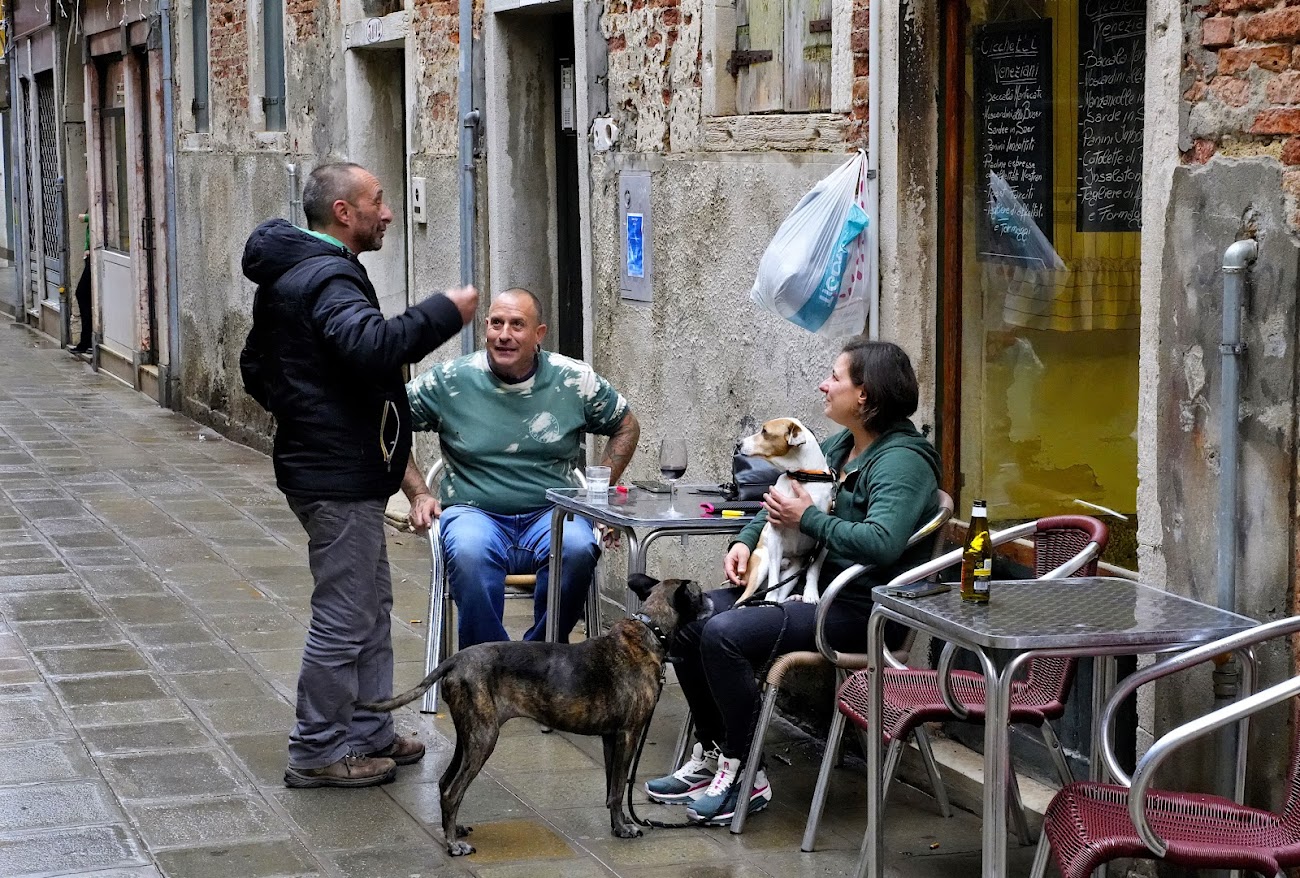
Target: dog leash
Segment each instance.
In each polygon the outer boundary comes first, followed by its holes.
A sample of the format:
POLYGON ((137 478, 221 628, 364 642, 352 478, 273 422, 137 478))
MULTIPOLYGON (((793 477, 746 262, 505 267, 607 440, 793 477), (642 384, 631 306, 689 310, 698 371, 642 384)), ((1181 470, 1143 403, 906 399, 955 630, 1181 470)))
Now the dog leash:
MULTIPOLYGON (((707 824, 687 820, 675 823, 667 823, 657 820, 640 818, 636 813, 633 793, 641 759, 651 723, 647 722, 641 733, 627 777, 626 799, 629 816, 634 823, 645 827, 665 829, 694 828, 707 824)), ((782 624, 767 660, 759 674, 759 679, 765 679, 780 654, 780 647, 788 625, 788 612, 782 604, 776 602, 747 600, 746 602, 733 604, 732 609, 742 606, 749 607, 770 606, 780 608, 783 615, 782 624)), ((645 614, 637 613, 631 617, 646 625, 667 649, 667 637, 645 614)), ((668 662, 667 657, 659 673, 659 687, 655 700, 655 710, 661 698, 666 681, 666 670, 668 662)), ((750 719, 750 734, 755 733, 762 702, 761 698, 756 704, 750 719)), ((764 594, 789 581, 803 571, 798 571, 786 580, 760 593, 764 594)))

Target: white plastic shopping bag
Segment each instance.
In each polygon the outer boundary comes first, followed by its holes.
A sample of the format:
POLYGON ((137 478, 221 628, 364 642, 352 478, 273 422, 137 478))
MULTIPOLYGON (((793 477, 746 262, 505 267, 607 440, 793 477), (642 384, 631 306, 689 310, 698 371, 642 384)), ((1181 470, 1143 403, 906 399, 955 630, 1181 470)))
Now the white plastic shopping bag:
POLYGON ((753 302, 810 331, 829 336, 851 335, 862 332, 866 318, 871 264, 870 234, 864 234, 871 222, 865 211, 866 155, 862 150, 821 181, 800 201, 782 223, 761 258, 751 297, 753 302))

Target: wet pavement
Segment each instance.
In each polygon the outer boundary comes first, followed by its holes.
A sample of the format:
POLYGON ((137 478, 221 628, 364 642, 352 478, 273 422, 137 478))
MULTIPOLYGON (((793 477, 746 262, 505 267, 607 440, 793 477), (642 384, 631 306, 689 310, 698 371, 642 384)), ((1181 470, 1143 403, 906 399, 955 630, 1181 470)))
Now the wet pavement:
MULTIPOLYGON (((388 786, 357 790, 288 790, 282 785, 286 740, 311 588, 303 533, 274 486, 269 459, 163 408, 18 325, 0 331, 0 673, 0 876, 89 875, 98 878, 328 876, 335 878, 674 876, 721 878, 850 875, 865 826, 864 771, 852 761, 836 772, 817 853, 798 851, 821 743, 780 722, 771 737, 773 804, 736 837, 724 829, 649 830, 642 840, 617 840, 609 834, 600 741, 542 731, 527 719, 507 723, 497 749, 466 797, 460 821, 474 825, 475 856, 453 859, 444 852, 439 825, 437 778, 451 753, 454 731, 446 717, 399 710, 399 729, 425 740, 430 754, 388 786)), ((890 799, 886 844, 891 878, 978 875, 980 821, 966 811, 942 820, 926 796, 898 784, 890 799)), ((429 561, 425 540, 393 530, 389 542, 395 589, 394 631, 397 689, 422 677, 429 561)), ((680 692, 670 684, 660 705, 639 774, 662 774, 684 710, 680 692)), ((507 601, 511 631, 523 631, 532 602, 507 601)), ((1013 874, 1026 874, 1033 852, 1013 845, 1013 874)), ((639 814, 677 820, 681 811, 642 805, 639 814)))

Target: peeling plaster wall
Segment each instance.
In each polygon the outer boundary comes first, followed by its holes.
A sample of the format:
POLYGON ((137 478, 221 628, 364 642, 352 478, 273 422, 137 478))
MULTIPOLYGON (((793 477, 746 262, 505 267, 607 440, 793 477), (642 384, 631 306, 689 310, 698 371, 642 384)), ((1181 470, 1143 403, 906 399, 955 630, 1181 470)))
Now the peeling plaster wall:
MULTIPOLYGON (((178 101, 179 145, 177 158, 180 310, 184 359, 180 370, 184 411, 242 442, 269 450, 273 420, 244 393, 237 360, 251 323, 252 287, 239 270, 243 244, 253 227, 269 217, 288 217, 311 168, 326 161, 360 158, 349 154, 349 102, 370 91, 348 77, 343 42, 344 20, 396 11, 402 3, 374 2, 318 3, 294 0, 286 4, 286 51, 287 133, 261 133, 261 58, 247 4, 233 0, 212 0, 209 5, 211 133, 196 135, 188 108, 193 86, 187 74, 177 78, 187 90, 178 101), (287 163, 298 166, 298 190, 292 191, 287 163)), ((414 1, 406 65, 415 71, 406 84, 408 105, 437 108, 450 88, 451 114, 413 111, 412 142, 427 151, 412 154, 412 173, 427 179, 428 224, 413 225, 409 240, 413 285, 408 293, 403 271, 392 271, 381 298, 390 317, 406 303, 459 283, 455 101, 456 57, 455 3, 414 1), (452 39, 445 38, 448 15, 453 26, 452 39)), ((400 192, 405 187, 404 172, 393 169, 382 182, 389 191, 400 192)), ((396 94, 383 106, 390 126, 403 122, 396 94)), ((454 340, 437 353, 442 357, 460 352, 454 340)), ((406 217, 398 214, 388 235, 399 234, 406 217)), ((388 151, 404 156, 404 144, 387 142, 388 151)), ((175 31, 177 42, 189 39, 187 29, 175 31)), ((400 89, 401 78, 393 75, 386 83, 400 89)), ((354 145, 364 150, 369 142, 362 136, 354 145)), ((375 106, 362 114, 374 119, 375 106)))
MULTIPOLYGON (((1167 589, 1212 604, 1217 600, 1216 558, 1218 487, 1222 468, 1220 423, 1223 250, 1237 238, 1253 234, 1261 247, 1243 312, 1243 355, 1239 425, 1241 439, 1237 587, 1237 611, 1265 621, 1292 613, 1291 583, 1296 457, 1297 282, 1300 278, 1300 250, 1288 232, 1286 214, 1280 197, 1282 168, 1269 159, 1236 160, 1216 158, 1204 166, 1179 168, 1174 172, 1163 243, 1164 276, 1158 316, 1163 332, 1156 391, 1163 402, 1155 418, 1162 470, 1158 495, 1167 589)), ((1278 712, 1252 725, 1252 775, 1247 787, 1258 804, 1276 803, 1282 786, 1288 736, 1286 713, 1278 712)), ((1157 689, 1155 733, 1163 731, 1169 718, 1189 717, 1212 706, 1209 667, 1184 675, 1183 683, 1157 689)), ((1270 683, 1291 672, 1286 643, 1275 643, 1261 655, 1263 679, 1270 683)), ((1199 764, 1211 764, 1214 756, 1206 749, 1199 764)))
MULTIPOLYGON (((729 479, 732 448, 743 426, 779 416, 798 416, 822 439, 838 429, 823 414, 819 385, 828 374, 841 341, 815 336, 753 305, 748 298, 757 262, 780 222, 807 190, 845 159, 840 155, 766 155, 675 155, 667 156, 595 155, 592 160, 593 320, 593 363, 631 402, 642 427, 641 441, 628 473, 630 478, 656 478, 658 442, 669 432, 688 438, 691 459, 686 482, 708 483, 729 479), (619 292, 621 252, 618 248, 618 171, 650 170, 654 259, 654 300, 646 304, 623 299, 619 292)), ((725 538, 695 538, 684 551, 673 541, 662 541, 651 555, 652 571, 694 576, 711 586, 720 582, 725 538)), ((918 338, 894 336, 906 348, 916 351, 918 338)), ((623 570, 622 561, 606 563, 606 571, 623 570)))

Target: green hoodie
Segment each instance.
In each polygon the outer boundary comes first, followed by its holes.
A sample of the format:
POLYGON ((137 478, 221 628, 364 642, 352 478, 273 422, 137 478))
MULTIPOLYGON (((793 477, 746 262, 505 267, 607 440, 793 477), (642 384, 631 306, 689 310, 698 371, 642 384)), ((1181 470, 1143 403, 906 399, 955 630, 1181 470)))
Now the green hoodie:
MULTIPOLYGON (((923 542, 906 550, 907 539, 939 510, 936 496, 940 464, 936 450, 906 418, 891 425, 859 456, 846 462, 853 445, 853 434, 846 428, 820 443, 830 467, 844 478, 838 485, 832 512, 827 513, 811 506, 801 517, 799 529, 827 545, 827 558, 821 573, 821 588, 826 588, 837 574, 852 564, 874 565, 876 569, 842 591, 840 599, 860 603, 870 603, 870 588, 930 559, 931 545, 923 542)), ((767 514, 761 511, 735 540, 753 549, 757 544, 767 514)))

